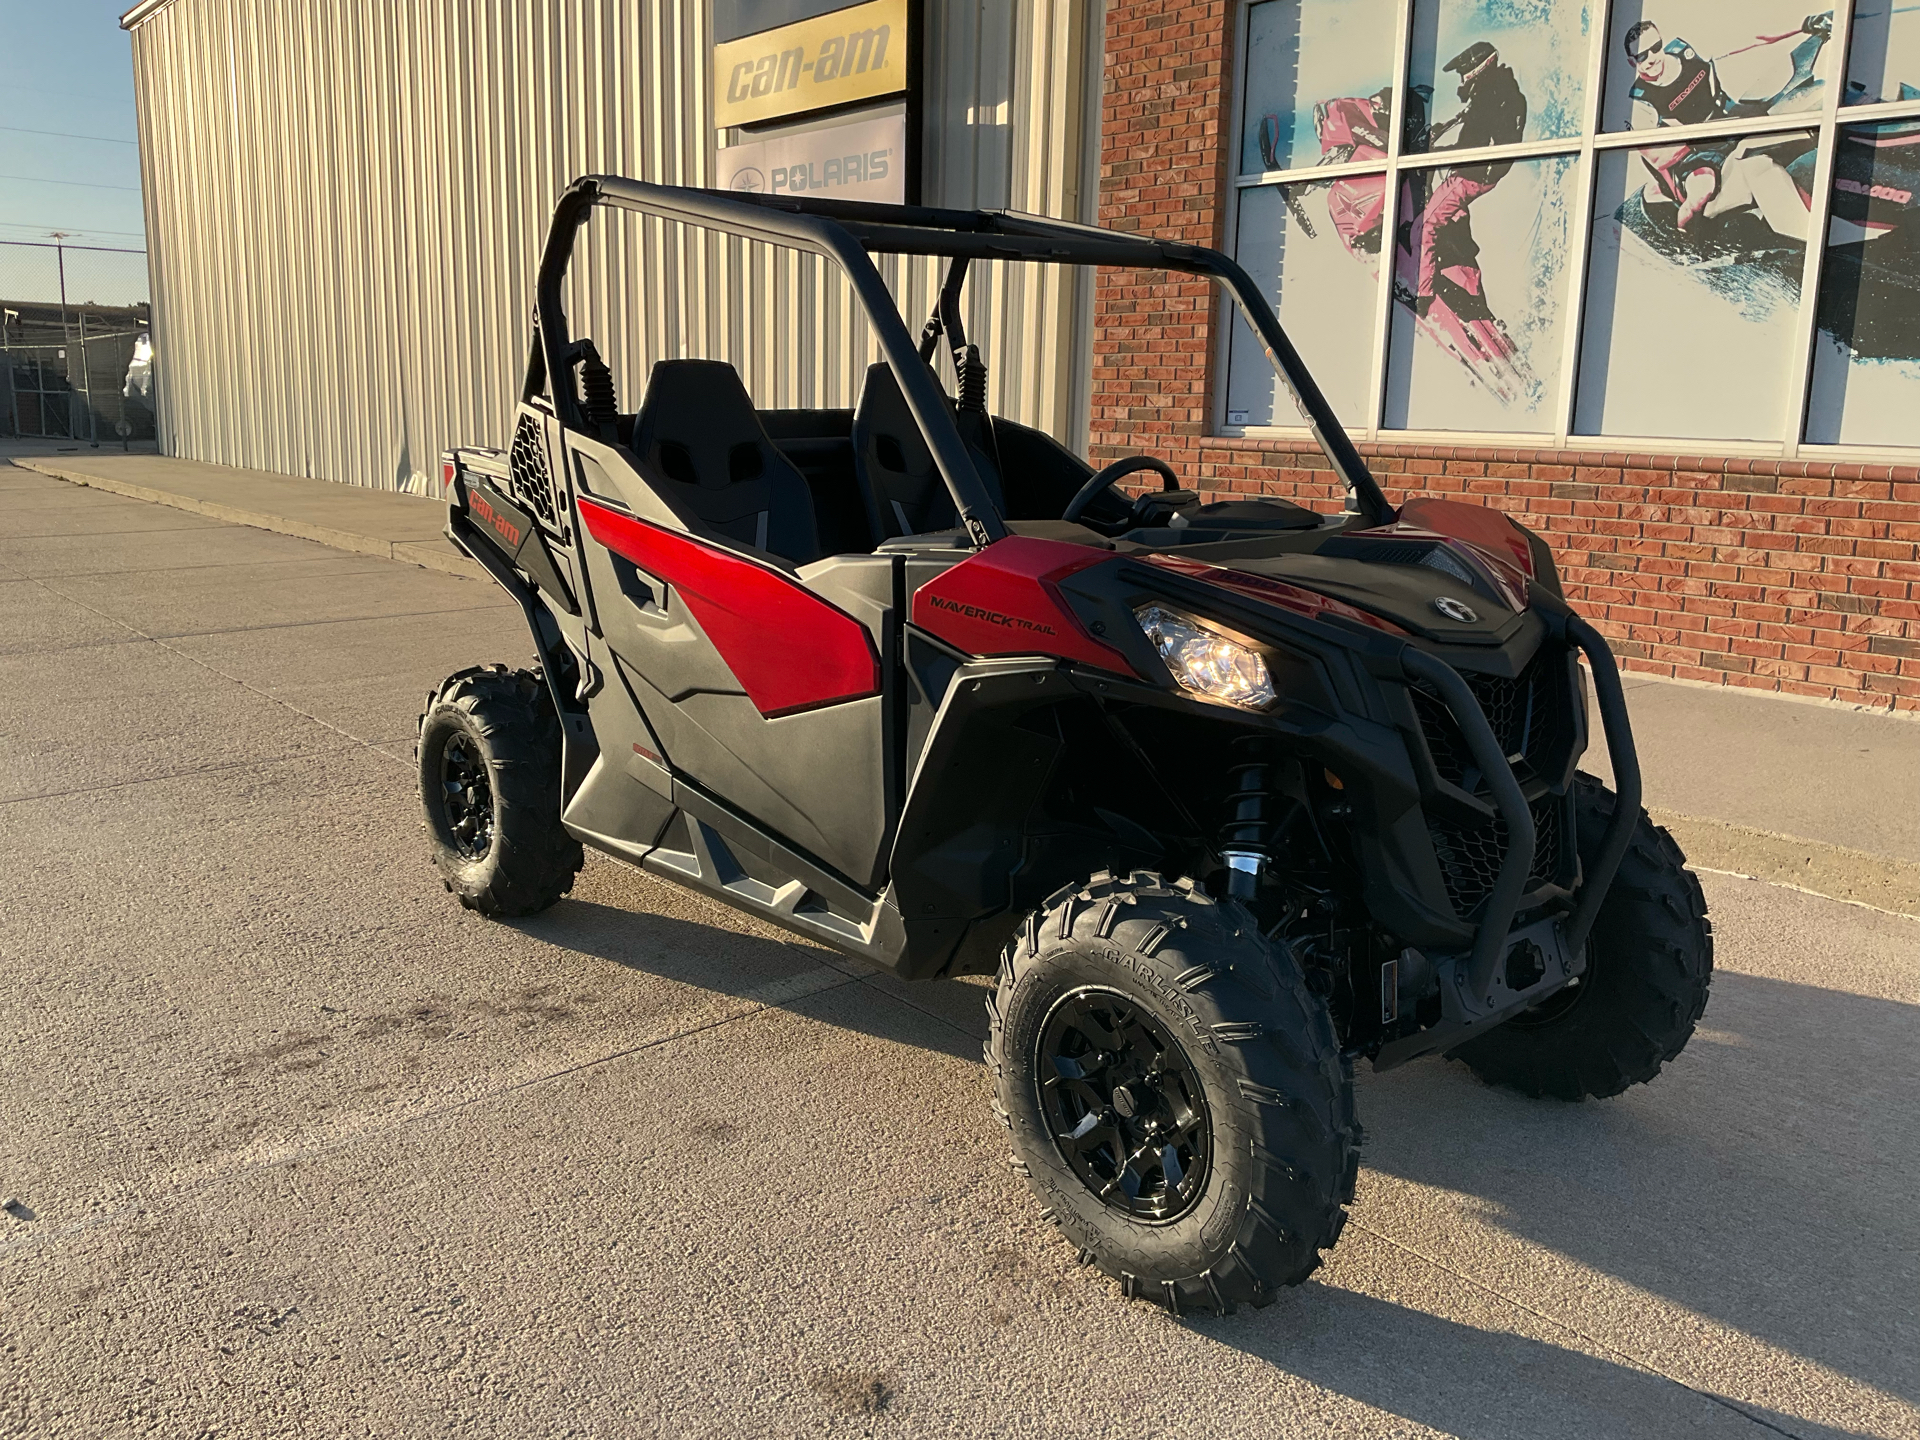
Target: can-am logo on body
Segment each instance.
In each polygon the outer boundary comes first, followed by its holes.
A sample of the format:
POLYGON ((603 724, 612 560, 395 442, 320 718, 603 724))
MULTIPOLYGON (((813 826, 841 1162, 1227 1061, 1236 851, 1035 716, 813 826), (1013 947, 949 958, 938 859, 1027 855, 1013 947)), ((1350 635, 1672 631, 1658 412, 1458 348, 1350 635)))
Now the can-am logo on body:
POLYGON ((1056 634, 1054 627, 1022 617, 1013 616, 956 601, 939 595, 933 595, 928 598, 932 607, 950 612, 965 618, 1046 635, 1056 634))
POLYGON ((1475 623, 1478 619, 1477 612, 1465 604, 1451 597, 1441 596, 1432 601, 1432 608, 1443 616, 1460 623, 1475 623))
POLYGON ((522 533, 519 527, 500 514, 480 495, 470 492, 469 503, 472 512, 494 528, 499 535, 511 546, 518 547, 522 533))

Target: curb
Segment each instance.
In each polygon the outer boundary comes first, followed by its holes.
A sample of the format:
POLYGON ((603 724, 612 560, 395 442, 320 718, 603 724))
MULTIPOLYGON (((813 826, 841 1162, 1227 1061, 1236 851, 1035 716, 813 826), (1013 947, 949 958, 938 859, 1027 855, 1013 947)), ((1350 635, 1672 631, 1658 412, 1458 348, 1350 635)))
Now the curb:
POLYGON ((1650 809, 1649 816, 1672 833, 1693 866, 1744 876, 1920 921, 1920 863, 1721 821, 1650 809))
POLYGON ((12 457, 12 465, 73 484, 93 488, 219 520, 310 540, 336 549, 408 563, 463 578, 482 580, 488 579, 481 567, 445 541, 415 540, 393 541, 314 523, 214 502, 64 467, 43 457, 12 457))

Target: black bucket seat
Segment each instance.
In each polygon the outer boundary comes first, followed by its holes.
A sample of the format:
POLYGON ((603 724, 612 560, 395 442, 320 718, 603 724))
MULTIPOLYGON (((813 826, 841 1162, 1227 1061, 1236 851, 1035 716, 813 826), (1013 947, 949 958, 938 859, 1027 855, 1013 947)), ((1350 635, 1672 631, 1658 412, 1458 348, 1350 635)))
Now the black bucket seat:
MULTIPOLYGON (((952 528, 959 523, 956 508, 890 367, 883 363, 869 366, 852 426, 855 470, 876 541, 952 528)), ((963 438, 996 508, 1005 513, 997 467, 988 453, 963 431, 963 438)), ((958 418, 987 422, 984 414, 958 418)))
POLYGON ((808 483, 767 436, 734 366, 722 361, 684 359, 655 362, 641 408, 633 422, 633 449, 666 499, 698 530, 770 552, 800 565, 821 557, 808 483))

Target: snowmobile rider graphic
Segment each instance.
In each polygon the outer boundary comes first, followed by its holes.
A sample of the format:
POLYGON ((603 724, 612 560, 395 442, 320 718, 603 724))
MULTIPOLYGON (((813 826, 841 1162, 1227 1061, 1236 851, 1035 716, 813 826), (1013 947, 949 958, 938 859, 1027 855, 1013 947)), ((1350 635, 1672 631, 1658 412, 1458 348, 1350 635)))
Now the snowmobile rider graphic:
MULTIPOLYGON (((1431 149, 1470 149, 1518 142, 1523 138, 1528 105, 1511 69, 1501 63, 1495 47, 1484 41, 1475 41, 1446 64, 1444 70, 1461 75, 1457 93, 1466 109, 1428 134, 1431 149), (1434 144, 1441 135, 1458 130, 1449 145, 1434 144)), ((1420 214, 1415 312, 1423 320, 1433 305, 1441 233, 1447 225, 1465 222, 1470 204, 1489 192, 1511 169, 1509 161, 1459 167, 1446 173, 1430 194, 1420 214)))
MULTIPOLYGON (((1684 125, 1771 114, 1818 88, 1812 69, 1831 32, 1832 12, 1806 16, 1798 30, 1762 37, 1717 59, 1704 58, 1682 38, 1667 42, 1655 22, 1643 20, 1628 30, 1623 43, 1637 76, 1628 93, 1636 112, 1635 127, 1684 125), (1783 86, 1765 98, 1734 98, 1722 83, 1718 62, 1788 40, 1798 40, 1790 53, 1791 72, 1783 86)), ((1639 153, 1652 175, 1648 199, 1662 198, 1678 207, 1676 225, 1683 233, 1701 217, 1711 219, 1751 206, 1777 234, 1804 242, 1808 211, 1803 196, 1777 155, 1778 143, 1761 150, 1746 140, 1729 137, 1639 153)))
MULTIPOLYGON (((1328 189, 1327 206, 1337 232, 1350 253, 1379 254, 1385 189, 1383 176, 1359 176, 1330 181, 1282 186, 1281 194, 1295 223, 1309 240, 1318 234, 1303 204, 1304 197, 1323 186, 1328 189)), ((1392 120, 1393 89, 1387 86, 1369 97, 1342 97, 1318 103, 1313 108, 1314 128, 1323 153, 1317 164, 1323 166, 1385 158, 1387 147, 1386 131, 1392 120)), ((1263 145, 1270 126, 1277 131, 1279 117, 1269 116, 1262 124, 1263 145)), ((1270 156, 1269 168, 1279 168, 1270 156)))

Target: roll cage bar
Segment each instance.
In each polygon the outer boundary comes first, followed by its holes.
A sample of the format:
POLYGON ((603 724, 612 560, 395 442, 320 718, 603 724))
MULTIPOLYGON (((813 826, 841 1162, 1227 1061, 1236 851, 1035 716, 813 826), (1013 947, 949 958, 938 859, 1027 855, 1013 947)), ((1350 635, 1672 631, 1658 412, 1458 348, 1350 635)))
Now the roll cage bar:
POLYGON ((968 261, 978 259, 1168 270, 1208 277, 1224 285, 1262 341, 1278 375, 1292 393, 1322 453, 1373 524, 1392 523, 1395 513, 1251 277, 1229 257, 1205 247, 1151 239, 1025 214, 785 197, 661 185, 614 176, 584 176, 571 183, 557 204, 536 280, 536 338, 526 383, 529 396, 549 380, 558 418, 570 428, 587 429, 573 373, 574 356, 560 292, 578 229, 596 205, 606 205, 814 253, 835 262, 851 283, 974 545, 986 546, 1008 533, 962 441, 934 375, 923 362, 943 329, 955 346, 964 344, 956 303, 968 261), (870 255, 903 254, 952 257, 938 305, 917 347, 870 255))

